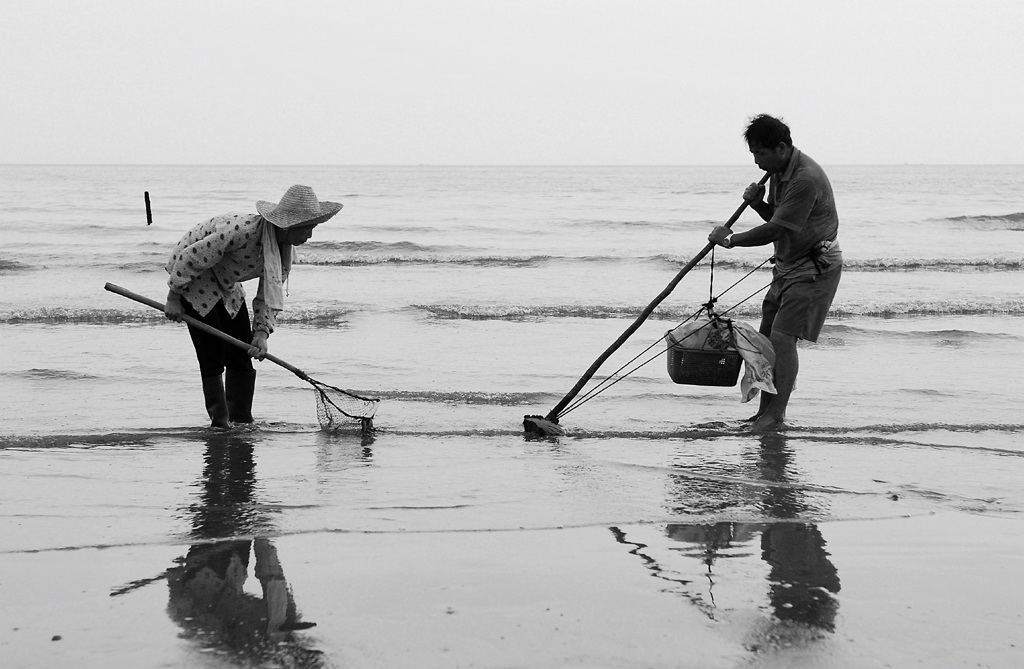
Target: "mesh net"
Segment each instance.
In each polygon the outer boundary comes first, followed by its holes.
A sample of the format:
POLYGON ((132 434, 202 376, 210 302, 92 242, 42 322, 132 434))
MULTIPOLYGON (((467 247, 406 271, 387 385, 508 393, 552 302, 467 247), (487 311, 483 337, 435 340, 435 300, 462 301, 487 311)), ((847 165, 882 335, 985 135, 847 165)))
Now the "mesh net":
POLYGON ((353 422, 359 422, 364 430, 372 427, 372 419, 379 403, 378 399, 366 398, 352 393, 308 378, 316 394, 318 420, 322 429, 329 430, 352 427, 353 422))

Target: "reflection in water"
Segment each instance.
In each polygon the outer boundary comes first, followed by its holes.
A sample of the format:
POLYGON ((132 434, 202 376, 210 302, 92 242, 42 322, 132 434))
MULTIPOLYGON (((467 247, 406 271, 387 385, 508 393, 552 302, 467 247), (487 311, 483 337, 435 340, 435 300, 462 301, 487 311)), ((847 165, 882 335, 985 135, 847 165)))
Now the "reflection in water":
POLYGON ((218 434, 208 440, 199 502, 191 507, 193 526, 192 536, 198 540, 167 574, 170 598, 167 613, 204 650, 225 653, 241 666, 279 666, 322 667, 322 655, 293 633, 316 625, 301 620, 274 545, 264 534, 270 528, 254 498, 256 483, 252 443, 236 435, 218 434), (259 595, 244 589, 252 554, 255 558, 254 573, 260 584, 259 595))
MULTIPOLYGON (((772 567, 769 576, 771 601, 776 617, 781 620, 799 622, 828 631, 833 631, 838 602, 832 595, 841 589, 837 570, 828 558, 824 539, 817 525, 813 523, 772 523, 761 531, 762 559, 772 567)), ((792 454, 783 433, 764 434, 760 439, 761 472, 765 481, 788 483, 792 454)), ((774 517, 786 519, 797 518, 811 510, 796 487, 769 486, 765 490, 763 505, 767 513, 774 517)))
POLYGON ((642 560, 644 567, 650 571, 653 576, 672 584, 671 591, 676 592, 689 599, 691 603, 712 620, 716 619, 716 612, 713 600, 709 602, 704 600, 699 593, 695 592, 689 587, 694 581, 676 575, 673 571, 662 567, 659 561, 645 552, 649 545, 627 539, 626 533, 617 527, 611 527, 610 529, 618 543, 632 547, 629 552, 642 560))
MULTIPOLYGON (((783 434, 770 434, 759 438, 756 466, 761 480, 776 484, 759 489, 754 486, 695 479, 691 476, 674 476, 669 505, 675 512, 691 514, 755 504, 767 517, 778 518, 779 522, 691 524, 667 524, 665 536, 684 545, 672 549, 671 556, 660 560, 651 555, 657 551, 642 543, 629 540, 619 527, 610 528, 617 541, 630 547, 630 552, 640 557, 652 576, 676 584, 669 590, 682 594, 711 619, 717 619, 720 605, 725 609, 735 608, 735 601, 716 602, 715 566, 718 561, 726 560, 726 566, 718 565, 720 572, 732 574, 757 555, 767 566, 767 597, 776 626, 794 626, 806 632, 786 632, 790 642, 816 637, 815 631, 834 632, 838 603, 833 594, 840 591, 840 580, 836 569, 829 559, 824 539, 816 524, 796 520, 815 510, 792 477, 792 453, 783 434), (700 560, 702 582, 685 578, 688 569, 672 569, 665 564, 679 555, 700 560), (751 490, 756 491, 759 498, 753 500, 751 490)), ((759 650, 770 638, 778 638, 780 630, 757 630, 747 646, 759 650)))
POLYGON ((838 572, 828 558, 823 537, 816 525, 801 523, 773 523, 764 528, 761 535, 762 557, 771 567, 769 575, 769 597, 776 617, 781 620, 797 622, 832 632, 839 603, 831 594, 840 590, 838 572))
POLYGON ((355 442, 349 433, 322 430, 315 436, 316 446, 316 469, 320 472, 336 472, 355 466, 371 466, 373 462, 373 444, 375 440, 375 434, 372 430, 361 433, 359 443, 355 442))
POLYGON ((761 492, 760 507, 767 516, 783 519, 797 518, 814 510, 799 487, 787 484, 801 481, 794 479, 792 464, 792 452, 783 433, 771 433, 760 436, 756 463, 761 480, 782 485, 765 487, 761 492))

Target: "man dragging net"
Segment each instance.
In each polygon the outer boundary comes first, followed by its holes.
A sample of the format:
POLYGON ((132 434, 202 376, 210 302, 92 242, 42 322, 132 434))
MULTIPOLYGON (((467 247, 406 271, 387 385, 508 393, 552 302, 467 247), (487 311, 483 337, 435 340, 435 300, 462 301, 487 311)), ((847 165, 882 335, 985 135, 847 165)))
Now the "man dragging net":
POLYGON ((771 175, 767 191, 763 185, 750 184, 742 196, 765 222, 747 231, 734 233, 726 226, 717 226, 709 235, 708 240, 725 248, 773 245, 775 262, 772 282, 763 302, 760 333, 770 338, 776 354, 774 377, 777 395, 762 393, 758 412, 753 417, 752 430, 761 431, 782 427, 799 368, 797 339, 816 342, 836 292, 842 271, 842 255, 837 240, 839 222, 830 181, 820 166, 793 145, 789 128, 782 120, 766 115, 759 115, 751 120, 743 134, 756 165, 771 175))

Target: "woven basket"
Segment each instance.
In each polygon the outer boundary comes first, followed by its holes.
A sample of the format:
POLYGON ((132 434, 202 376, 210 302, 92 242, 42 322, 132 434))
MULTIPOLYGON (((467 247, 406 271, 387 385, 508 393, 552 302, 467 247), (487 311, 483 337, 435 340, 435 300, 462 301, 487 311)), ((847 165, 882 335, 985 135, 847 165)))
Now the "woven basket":
POLYGON ((672 381, 678 384, 709 386, 735 386, 738 380, 742 359, 735 349, 720 351, 684 348, 671 345, 668 350, 667 363, 669 375, 672 381))

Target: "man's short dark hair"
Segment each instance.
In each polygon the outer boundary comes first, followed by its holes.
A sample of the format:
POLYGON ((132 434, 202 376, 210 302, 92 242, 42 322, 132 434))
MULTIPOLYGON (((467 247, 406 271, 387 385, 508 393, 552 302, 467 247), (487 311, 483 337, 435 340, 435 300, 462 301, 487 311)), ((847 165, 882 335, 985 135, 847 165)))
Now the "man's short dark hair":
POLYGON ((751 119, 744 133, 744 137, 748 146, 758 146, 766 148, 775 148, 781 143, 791 147, 792 141, 789 127, 781 120, 766 114, 760 114, 751 119))

